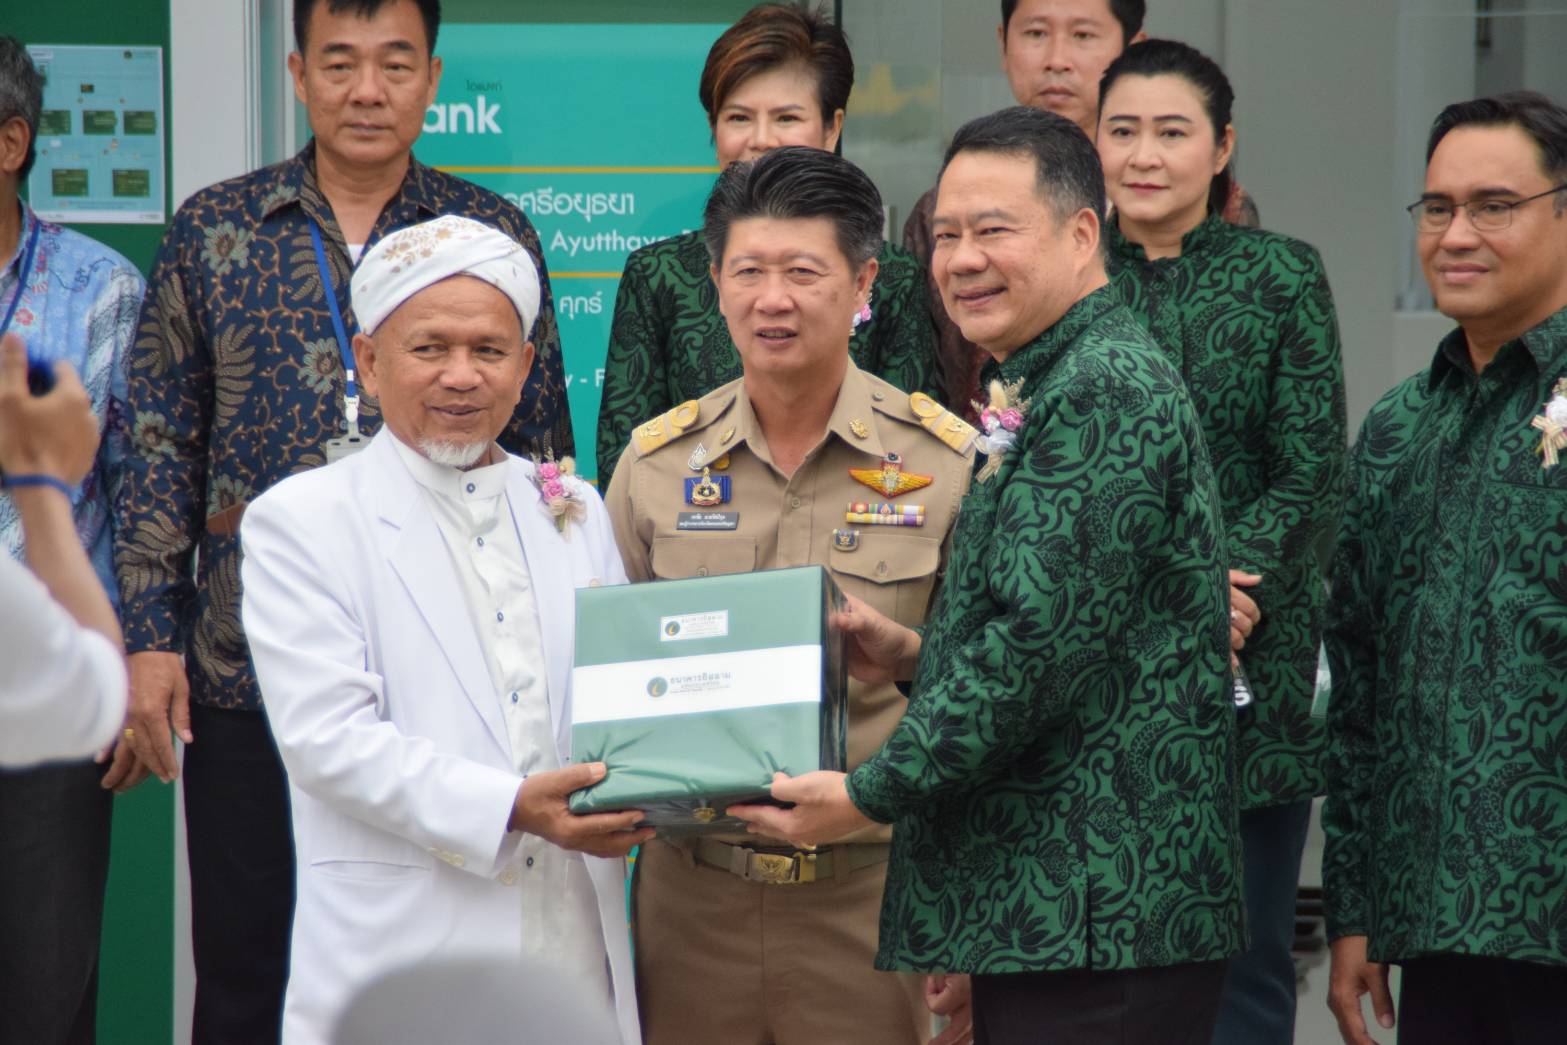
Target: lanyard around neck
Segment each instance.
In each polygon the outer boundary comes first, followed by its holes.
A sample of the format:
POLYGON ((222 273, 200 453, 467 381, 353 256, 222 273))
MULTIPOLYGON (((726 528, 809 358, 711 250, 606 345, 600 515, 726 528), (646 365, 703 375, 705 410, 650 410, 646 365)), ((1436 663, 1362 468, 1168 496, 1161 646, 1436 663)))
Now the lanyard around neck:
POLYGON ((0 336, 4 335, 8 330, 26 288, 31 272, 42 223, 35 218, 21 261, 17 288, 0 324, 0 336))
POLYGON ((347 335, 325 251, 319 224, 312 218, 310 229, 320 278, 329 309, 345 372, 345 410, 351 430, 356 427, 358 416, 358 400, 351 343, 347 335))

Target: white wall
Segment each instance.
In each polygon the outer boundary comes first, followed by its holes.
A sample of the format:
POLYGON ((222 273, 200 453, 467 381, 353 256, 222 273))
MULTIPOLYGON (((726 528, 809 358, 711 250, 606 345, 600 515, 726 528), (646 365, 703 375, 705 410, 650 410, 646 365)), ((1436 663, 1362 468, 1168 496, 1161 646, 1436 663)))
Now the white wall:
POLYGON ((1394 175, 1399 168, 1394 56, 1399 52, 1397 6, 1387 0, 1314 0, 1310 4, 1279 0, 1229 0, 1225 7, 1225 65, 1237 95, 1236 120, 1242 149, 1238 176, 1256 198, 1266 227, 1304 239, 1321 250, 1335 297, 1343 337, 1346 386, 1352 428, 1384 390, 1404 375, 1393 365, 1393 316, 1402 215, 1394 175))
MULTIPOLYGON (((172 137, 171 195, 176 208, 195 191, 213 183, 245 172, 255 166, 260 138, 257 101, 259 45, 256 0, 169 0, 171 22, 169 124, 172 137)), ((190 932, 190 892, 182 789, 177 788, 175 809, 174 986, 174 1042, 190 1042, 195 985, 190 932)))
POLYGON ((1181 39, 1222 63, 1225 52, 1225 41, 1227 0, 1150 0, 1144 28, 1149 37, 1181 39))
POLYGON ((171 184, 176 207, 198 189, 291 156, 306 137, 302 112, 294 99, 284 57, 292 50, 291 0, 171 0, 170 119, 174 151, 171 184))
POLYGON ((170 123, 173 147, 172 196, 177 208, 191 193, 211 183, 240 174, 255 166, 259 136, 256 101, 257 85, 257 19, 254 0, 171 0, 170 123))

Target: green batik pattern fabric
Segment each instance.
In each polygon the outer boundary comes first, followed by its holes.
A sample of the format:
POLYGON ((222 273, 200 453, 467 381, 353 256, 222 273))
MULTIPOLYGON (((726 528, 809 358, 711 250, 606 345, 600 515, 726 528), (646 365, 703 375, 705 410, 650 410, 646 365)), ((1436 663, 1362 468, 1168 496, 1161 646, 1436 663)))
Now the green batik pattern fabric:
POLYGON ((1243 810, 1299 800, 1323 793, 1325 726, 1310 716, 1318 666, 1324 581, 1320 548, 1331 540, 1342 504, 1345 467, 1346 412, 1339 332, 1330 288, 1318 252, 1306 243, 1211 216, 1183 238, 1180 257, 1149 262, 1142 248, 1126 239, 1112 220, 1107 231, 1112 279, 1120 294, 1181 372, 1198 413, 1217 477, 1232 566, 1262 575, 1261 585, 1251 590, 1263 617, 1240 656, 1256 698, 1239 729, 1238 777, 1243 810))
MULTIPOLYGON (((718 307, 717 294, 709 273, 710 256, 699 231, 692 231, 640 248, 629 257, 618 290, 607 355, 596 442, 599 489, 607 489, 616 462, 639 424, 742 376, 742 363, 718 307)), ((922 271, 910 254, 889 242, 878 253, 879 270, 870 297, 871 318, 854 329, 849 352, 857 366, 904 390, 934 392, 935 342, 922 271)))
POLYGON ((1567 372, 1567 310, 1501 349, 1492 364, 1475 376, 1461 331, 1445 339, 1431 368, 1397 386, 1370 411, 1352 454, 1350 488, 1334 563, 1326 635, 1334 686, 1329 706, 1328 795, 1323 814, 1325 899, 1329 936, 1368 935, 1371 958, 1386 961, 1437 953, 1495 956, 1567 965, 1567 465, 1542 468, 1539 432, 1530 426, 1567 372))
POLYGON ((1195 413, 1177 373, 1108 286, 1077 302, 1058 323, 983 377, 1021 382, 1031 403, 1017 443, 994 476, 972 486, 960 509, 946 580, 927 624, 908 711, 884 747, 849 777, 850 796, 868 817, 896 824, 880 925, 879 968, 985 973, 1147 967, 1228 957, 1244 947, 1223 544, 1217 492, 1195 413))

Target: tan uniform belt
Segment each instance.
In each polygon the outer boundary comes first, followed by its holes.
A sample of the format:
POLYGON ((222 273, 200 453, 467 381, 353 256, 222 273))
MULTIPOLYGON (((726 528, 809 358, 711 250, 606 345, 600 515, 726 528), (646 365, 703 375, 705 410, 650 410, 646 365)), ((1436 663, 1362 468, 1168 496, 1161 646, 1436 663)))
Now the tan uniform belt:
POLYGON ((219 536, 233 536, 238 534, 241 519, 249 502, 240 502, 208 517, 205 523, 206 530, 210 533, 219 536))
POLYGON ((891 846, 884 844, 846 844, 813 851, 781 850, 773 852, 702 838, 690 850, 698 863, 729 872, 750 881, 766 884, 804 884, 835 876, 846 876, 854 871, 887 862, 891 846))

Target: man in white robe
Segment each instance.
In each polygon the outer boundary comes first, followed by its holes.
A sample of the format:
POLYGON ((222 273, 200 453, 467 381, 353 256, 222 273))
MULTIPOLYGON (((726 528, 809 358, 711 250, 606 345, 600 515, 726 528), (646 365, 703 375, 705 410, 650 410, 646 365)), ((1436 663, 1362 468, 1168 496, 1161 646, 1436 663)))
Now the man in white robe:
MULTIPOLYGON (((603 765, 568 766, 575 588, 626 580, 597 494, 559 461, 531 462, 507 455, 494 443, 517 403, 534 356, 528 334, 538 311, 539 279, 526 252, 506 235, 471 220, 448 215, 389 235, 365 255, 352 280, 356 377, 379 402, 385 425, 361 452, 276 485, 250 505, 243 522, 243 619, 270 723, 290 782, 298 883, 283 1038, 289 1045, 325 1043, 353 995, 390 970, 468 960, 545 959, 581 986, 579 999, 615 1012, 623 1045, 639 1041, 624 914, 624 854, 653 832, 634 829, 638 812, 572 817, 567 795, 603 777, 603 765)), ((467 1040, 457 1012, 449 1040, 467 1040)))

